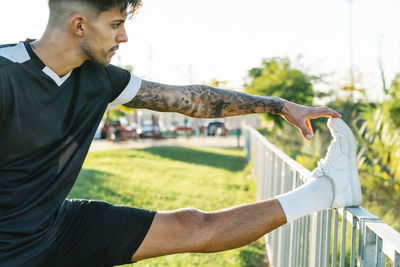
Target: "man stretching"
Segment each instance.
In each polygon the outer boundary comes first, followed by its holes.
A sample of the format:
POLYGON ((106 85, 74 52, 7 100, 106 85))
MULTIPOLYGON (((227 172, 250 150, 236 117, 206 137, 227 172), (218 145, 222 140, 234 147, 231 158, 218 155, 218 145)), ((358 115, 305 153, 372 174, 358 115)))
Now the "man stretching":
POLYGON ((240 247, 257 239, 274 229, 297 218, 326 208, 358 205, 362 202, 355 160, 355 142, 347 126, 339 119, 340 115, 332 109, 306 107, 275 97, 261 97, 202 85, 172 86, 142 80, 125 70, 109 64, 120 44, 128 41, 124 26, 125 20, 140 7, 140 0, 49 0, 50 16, 46 30, 40 39, 0 46, 0 266, 111 266, 168 254, 190 252, 214 252, 240 247), (297 189, 276 198, 213 212, 205 212, 191 208, 163 212, 146 211, 130 207, 114 206, 104 202, 65 199, 78 176, 95 132, 107 107, 111 108, 122 104, 131 107, 179 113, 198 118, 212 118, 257 113, 270 113, 280 115, 300 129, 305 138, 311 139, 312 131, 309 119, 325 116, 335 118, 329 120, 328 125, 334 138, 325 159, 313 173, 315 179, 297 189))

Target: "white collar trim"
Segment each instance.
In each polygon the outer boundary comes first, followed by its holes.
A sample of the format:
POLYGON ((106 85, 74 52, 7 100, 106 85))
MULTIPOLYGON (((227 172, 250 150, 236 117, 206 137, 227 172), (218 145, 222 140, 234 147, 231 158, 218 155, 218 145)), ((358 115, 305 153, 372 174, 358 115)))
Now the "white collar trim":
POLYGON ((47 75, 59 86, 60 86, 68 79, 72 72, 72 71, 60 78, 55 72, 48 67, 47 66, 41 70, 47 75))

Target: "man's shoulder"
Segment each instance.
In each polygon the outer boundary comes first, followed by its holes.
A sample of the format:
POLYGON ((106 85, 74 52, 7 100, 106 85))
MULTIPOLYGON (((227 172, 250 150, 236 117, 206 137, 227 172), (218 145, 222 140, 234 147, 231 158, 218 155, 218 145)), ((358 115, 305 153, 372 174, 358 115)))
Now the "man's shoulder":
POLYGON ((84 62, 80 68, 81 73, 85 76, 93 78, 93 76, 94 76, 98 77, 102 82, 104 78, 105 79, 108 80, 112 80, 110 76, 115 76, 119 77, 122 75, 117 75, 123 72, 127 72, 127 71, 120 67, 113 65, 103 66, 88 60, 84 62))
POLYGON ((105 73, 105 67, 104 67, 89 60, 87 60, 81 65, 80 69, 87 74, 102 75, 106 74, 105 73))
MULTIPOLYGON (((12 60, 9 59, 0 53, 0 68, 1 68, 7 65, 12 63, 12 60)), ((0 44, 0 52, 2 51, 4 52, 7 48, 7 50, 12 48, 13 47, 14 47, 18 44, 0 44)))
POLYGON ((19 43, 13 43, 9 44, 0 44, 0 49, 10 47, 14 47, 19 43))
POLYGON ((29 56, 27 52, 24 47, 24 45, 21 41, 20 43, 8 44, 0 44, 0 68, 4 68, 3 67, 13 63, 22 63, 28 60, 29 60, 29 56))
POLYGON ((76 74, 78 75, 80 82, 79 84, 84 86, 86 89, 93 88, 104 87, 102 86, 108 87, 106 88, 111 87, 111 82, 108 74, 105 67, 90 61, 86 61, 77 69, 76 70, 76 74))
POLYGON ((124 69, 120 67, 112 64, 110 64, 106 66, 101 65, 89 60, 88 60, 84 62, 81 67, 87 71, 100 72, 102 73, 107 72, 111 72, 117 69, 122 70, 124 69))
POLYGON ((12 61, 6 58, 0 56, 0 69, 14 62, 12 62, 12 61))

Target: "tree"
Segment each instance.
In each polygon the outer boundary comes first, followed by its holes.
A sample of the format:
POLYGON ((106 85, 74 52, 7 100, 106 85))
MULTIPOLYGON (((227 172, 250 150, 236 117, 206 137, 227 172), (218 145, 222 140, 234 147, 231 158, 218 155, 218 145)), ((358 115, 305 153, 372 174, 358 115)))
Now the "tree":
POLYGON ((358 157, 360 175, 363 182, 364 195, 366 198, 371 209, 377 212, 382 218, 382 220, 390 224, 396 229, 400 229, 400 210, 398 209, 400 202, 400 105, 398 100, 400 96, 400 75, 397 75, 390 86, 385 93, 385 100, 381 103, 365 107, 361 118, 362 124, 360 128, 358 141, 361 148, 358 157))
POLYGON ((385 101, 374 106, 365 107, 361 118, 363 122, 360 128, 360 134, 362 138, 361 143, 364 147, 364 156, 361 163, 364 161, 370 165, 380 165, 382 170, 386 172, 391 180, 400 180, 400 118, 400 105, 398 100, 400 96, 400 75, 397 75, 387 92, 385 101))
MULTIPOLYGON (((294 102, 305 105, 312 105, 314 96, 315 95, 312 84, 313 80, 317 79, 316 77, 308 75, 300 70, 292 67, 289 58, 284 58, 275 57, 268 59, 263 59, 261 67, 253 68, 248 72, 250 82, 244 85, 246 93, 265 96, 277 96, 288 100, 294 102)), ((265 115, 265 118, 281 128, 283 120, 278 116, 265 115)))

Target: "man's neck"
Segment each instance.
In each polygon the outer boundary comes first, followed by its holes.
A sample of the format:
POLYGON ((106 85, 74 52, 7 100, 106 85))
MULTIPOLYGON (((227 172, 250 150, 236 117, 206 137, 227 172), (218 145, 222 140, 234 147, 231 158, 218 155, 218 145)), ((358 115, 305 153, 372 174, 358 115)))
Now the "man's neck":
POLYGON ((46 31, 44 35, 39 39, 31 43, 32 48, 35 53, 42 61, 45 65, 51 69, 60 77, 62 77, 70 72, 74 69, 82 65, 85 60, 86 60, 80 52, 78 45, 74 42, 65 38, 62 33, 60 34, 50 32, 46 31))

